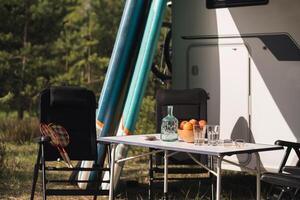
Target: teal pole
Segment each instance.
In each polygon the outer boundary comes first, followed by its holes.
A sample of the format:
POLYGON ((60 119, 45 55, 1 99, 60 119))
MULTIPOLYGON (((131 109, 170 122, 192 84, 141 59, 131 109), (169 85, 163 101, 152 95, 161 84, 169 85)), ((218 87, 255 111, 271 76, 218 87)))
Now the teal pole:
MULTIPOLYGON (((131 81, 129 91, 126 100, 122 116, 121 124, 117 133, 117 135, 126 135, 131 134, 134 130, 141 104, 144 94, 149 74, 157 44, 158 39, 166 7, 166 0, 153 0, 150 9, 147 21, 145 30, 136 64, 134 70, 133 77, 131 81)), ((116 158, 119 159, 126 157, 128 149, 126 145, 118 144, 116 151, 116 158)), ((119 163, 114 166, 115 173, 114 182, 115 183, 114 188, 116 187, 123 167, 123 163, 119 163)), ((103 188, 107 188, 108 185, 102 184, 103 188)), ((104 175, 108 178, 108 173, 104 175)))
POLYGON ((117 35, 116 40, 110 61, 102 90, 100 96, 98 104, 97 123, 101 128, 104 126, 104 121, 107 115, 112 113, 106 111, 110 108, 114 107, 118 99, 117 99, 121 89, 127 73, 130 61, 130 57, 135 47, 136 49, 135 42, 137 38, 141 17, 143 13, 147 4, 147 1, 133 0, 127 0, 125 6, 120 25, 117 35))
POLYGON ((136 64, 132 80, 130 86, 123 113, 124 128, 131 132, 134 130, 141 104, 144 94, 151 66, 156 48, 163 19, 166 8, 166 0, 153 0, 150 10, 144 34, 136 64))
MULTIPOLYGON (((114 129, 114 121, 118 112, 117 108, 122 110, 124 103, 125 96, 123 91, 128 89, 129 81, 132 76, 132 63, 135 63, 136 55, 136 49, 139 49, 140 43, 141 32, 144 28, 141 29, 149 4, 149 0, 127 0, 125 6, 122 17, 116 40, 110 61, 107 74, 105 80, 99 100, 98 107, 99 107, 97 115, 97 127, 100 128, 100 136, 108 136, 114 129)), ((106 150, 104 145, 98 144, 97 151, 98 149, 98 164, 102 167, 105 159, 106 150)), ((92 172, 89 179, 92 180, 96 177, 96 173, 92 172)))

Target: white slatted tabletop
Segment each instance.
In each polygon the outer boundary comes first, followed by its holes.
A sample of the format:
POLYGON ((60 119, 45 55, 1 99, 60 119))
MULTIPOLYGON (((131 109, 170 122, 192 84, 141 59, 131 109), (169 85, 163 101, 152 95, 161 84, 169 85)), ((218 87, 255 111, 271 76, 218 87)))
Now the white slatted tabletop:
POLYGON ((173 142, 164 142, 159 139, 159 134, 148 134, 146 135, 140 135, 120 136, 102 137, 97 140, 103 142, 129 145, 146 147, 158 149, 175 151, 201 154, 217 156, 221 156, 245 153, 249 153, 266 151, 282 149, 281 146, 265 144, 243 143, 245 144, 239 148, 235 145, 230 145, 226 146, 222 145, 212 146, 208 146, 207 144, 201 145, 196 145, 192 143, 187 143, 180 140, 173 142), (157 138, 152 141, 146 139, 148 135, 149 136, 154 136, 157 138))

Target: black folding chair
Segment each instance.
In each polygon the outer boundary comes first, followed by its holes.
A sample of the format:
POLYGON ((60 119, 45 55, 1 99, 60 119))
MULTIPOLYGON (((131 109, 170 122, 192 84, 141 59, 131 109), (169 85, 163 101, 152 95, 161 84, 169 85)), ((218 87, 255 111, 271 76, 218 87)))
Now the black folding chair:
POLYGON ((279 140, 275 142, 276 145, 280 145, 284 147, 285 147, 285 154, 281 163, 278 173, 264 173, 261 178, 262 181, 272 184, 271 185, 270 189, 267 195, 267 199, 276 199, 274 195, 275 195, 274 192, 276 188, 277 188, 281 189, 277 197, 278 200, 284 199, 288 199, 299 200, 300 198, 299 189, 300 191, 300 143, 298 143, 290 142, 286 141, 279 140), (296 166, 286 166, 286 163, 290 154, 291 150, 294 150, 298 158, 298 161, 296 166))
MULTIPOLYGON (((196 89, 174 90, 158 90, 156 97, 156 131, 159 133, 161 130, 161 121, 167 114, 167 106, 172 104, 173 108, 173 112, 174 116, 178 119, 179 123, 184 120, 192 119, 201 120, 207 120, 207 104, 208 96, 205 90, 198 88, 196 89)), ((206 170, 195 163, 187 154, 183 153, 179 153, 168 158, 168 174, 172 176, 172 174, 203 174, 208 172, 206 170)), ((153 183, 158 182, 163 180, 160 175, 164 173, 163 160, 163 154, 159 153, 154 156, 151 155, 149 161, 149 174, 150 178, 149 183, 149 199, 153 199, 153 183)), ((203 163, 208 163, 208 158, 209 157, 197 154, 193 154, 193 157, 197 159, 203 163)), ((168 180, 198 180, 201 178, 191 178, 193 177, 185 178, 188 176, 182 176, 182 178, 175 177, 168 180)), ((200 179, 211 179, 210 173, 208 176, 204 176, 200 179)))
MULTIPOLYGON (((54 123, 63 126, 68 132, 70 140, 69 145, 65 149, 68 154, 71 161, 78 161, 87 160, 96 162, 97 158, 96 133, 95 121, 96 103, 95 96, 92 91, 77 87, 52 87, 41 92, 40 97, 40 122, 45 124, 54 123)), ((61 158, 57 148, 52 145, 49 137, 42 136, 39 141, 39 147, 37 159, 34 169, 33 184, 32 183, 31 199, 34 199, 35 190, 39 172, 42 171, 42 185, 43 199, 51 195, 57 195, 62 196, 73 195, 77 196, 82 195, 91 195, 96 199, 98 195, 108 195, 108 191, 99 189, 100 183, 101 171, 109 169, 104 169, 95 164, 90 168, 83 168, 78 165, 74 168, 64 167, 54 167, 49 163, 52 161, 56 161, 61 158), (56 171, 56 173, 67 171, 71 172, 86 171, 96 171, 97 176, 95 181, 70 179, 66 180, 55 180, 51 179, 46 176, 49 171, 56 171), (81 182, 89 184, 86 190, 77 188, 73 189, 49 189, 47 186, 48 183, 60 184, 65 183, 70 183, 74 185, 81 182)))

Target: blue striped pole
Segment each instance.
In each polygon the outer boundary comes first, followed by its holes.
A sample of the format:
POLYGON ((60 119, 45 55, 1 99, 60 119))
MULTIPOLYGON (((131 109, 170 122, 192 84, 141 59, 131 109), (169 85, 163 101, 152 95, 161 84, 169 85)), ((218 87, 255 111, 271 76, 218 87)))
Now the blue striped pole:
MULTIPOLYGON (((134 130, 141 104, 144 94, 147 83, 148 78, 154 55, 156 48, 161 26, 165 11, 166 5, 166 0, 153 0, 150 9, 142 41, 134 71, 133 77, 131 81, 129 91, 126 99, 125 106, 123 111, 121 123, 118 130, 117 135, 126 135, 131 134, 134 130)), ((116 159, 120 159, 126 157, 127 151, 128 148, 124 145, 117 145, 116 154, 116 159)), ((121 172, 123 166, 121 162, 120 164, 115 164, 115 171, 114 188, 118 182, 121 172)), ((102 188, 108 188, 108 184, 102 184, 102 188)))
MULTIPOLYGON (((135 55, 136 49, 138 49, 140 44, 139 41, 141 25, 148 8, 149 0, 127 0, 125 6, 115 44, 110 61, 107 73, 98 104, 99 106, 97 117, 97 127, 100 129, 99 136, 106 136, 113 133, 111 133, 115 127, 113 123, 116 118, 117 108, 121 109, 124 107, 119 104, 124 105, 124 92, 128 87, 125 83, 129 84, 128 80, 132 77, 131 71, 132 65, 135 55)), ((98 146, 98 163, 101 167, 104 163, 106 150, 104 145, 100 144, 98 146)), ((92 172, 89 179, 92 180, 97 176, 92 172)))

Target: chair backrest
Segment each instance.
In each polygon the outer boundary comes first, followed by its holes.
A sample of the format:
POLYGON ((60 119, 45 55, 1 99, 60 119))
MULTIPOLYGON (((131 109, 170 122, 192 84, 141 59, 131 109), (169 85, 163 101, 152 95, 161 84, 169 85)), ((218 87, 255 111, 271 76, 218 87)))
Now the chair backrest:
MULTIPOLYGON (((96 114, 96 100, 93 92, 83 88, 75 87, 52 87, 42 91, 40 97, 40 122, 48 124, 51 123, 55 123, 63 126, 68 132, 70 139, 69 145, 65 148, 71 160, 94 160, 97 158, 96 141, 95 112, 96 114)), ((57 160, 60 156, 57 149, 50 144, 45 144, 45 157, 46 161, 57 160)))
MULTIPOLYGON (((173 112, 174 116, 178 119, 179 123, 184 120, 194 119, 199 120, 207 120, 207 103, 208 97, 207 93, 204 89, 198 88, 191 89, 177 90, 173 89, 169 90, 158 90, 156 97, 156 130, 159 134, 161 131, 161 122, 163 118, 167 115, 167 106, 172 104, 173 108, 173 112)), ((194 161, 187 156, 187 155, 183 153, 179 153, 169 158, 169 162, 173 164, 194 164, 194 161)), ((204 163, 208 162, 207 161, 207 156, 203 156, 198 154, 192 155, 204 163)), ((162 156, 156 156, 156 163, 160 165, 163 161, 162 156)))
POLYGON ((191 119, 202 120, 207 120, 207 102, 208 96, 205 90, 198 88, 193 89, 177 90, 160 90, 157 92, 156 99, 156 131, 159 132, 161 131, 161 121, 167 114, 167 105, 173 105, 173 115, 177 118, 179 122, 185 120, 191 119))

